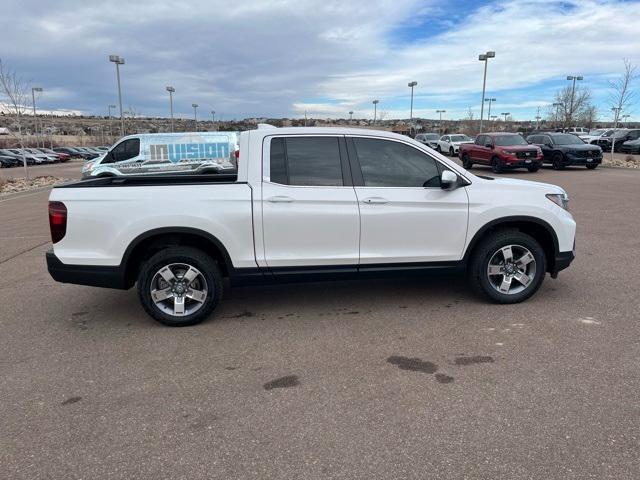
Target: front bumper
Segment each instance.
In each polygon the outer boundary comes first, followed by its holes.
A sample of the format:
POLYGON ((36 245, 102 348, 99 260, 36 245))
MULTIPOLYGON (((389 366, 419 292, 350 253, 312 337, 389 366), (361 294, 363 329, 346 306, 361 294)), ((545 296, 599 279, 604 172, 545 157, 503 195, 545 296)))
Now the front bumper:
POLYGON ((557 278, 559 272, 569 267, 572 262, 575 258, 575 243, 573 251, 563 252, 559 252, 555 254, 554 264, 553 268, 550 273, 552 278, 557 278))
POLYGON ((588 157, 580 157, 568 154, 563 157, 564 159, 563 163, 565 166, 578 165, 593 165, 591 164, 597 165, 602 162, 602 153, 598 156, 588 157))
POLYGON ((71 265, 62 263, 58 257, 54 253, 53 249, 49 249, 46 254, 47 269, 52 278, 58 282, 99 287, 119 289, 127 289, 132 286, 126 282, 125 268, 118 266, 71 265))

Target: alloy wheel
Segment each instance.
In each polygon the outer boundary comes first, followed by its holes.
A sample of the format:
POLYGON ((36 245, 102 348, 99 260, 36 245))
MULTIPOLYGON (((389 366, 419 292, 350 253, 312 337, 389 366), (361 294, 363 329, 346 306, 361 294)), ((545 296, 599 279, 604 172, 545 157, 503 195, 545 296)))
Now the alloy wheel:
POLYGON ((193 266, 182 263, 174 263, 165 266, 158 270, 153 277, 150 286, 151 298, 157 308, 168 315, 177 316, 188 316, 198 311, 204 304, 209 294, 205 278, 201 272, 193 266))
POLYGON ((525 290, 534 280, 536 273, 536 261, 532 253, 526 248, 520 245, 507 245, 497 250, 492 256, 489 261, 486 272, 490 283, 497 292, 504 294, 511 295, 519 293, 525 290))

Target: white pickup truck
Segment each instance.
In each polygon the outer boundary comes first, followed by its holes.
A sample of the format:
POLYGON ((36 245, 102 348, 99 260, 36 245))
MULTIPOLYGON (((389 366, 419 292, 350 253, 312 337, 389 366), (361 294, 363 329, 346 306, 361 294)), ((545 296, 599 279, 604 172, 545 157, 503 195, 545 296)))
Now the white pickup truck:
POLYGON ((147 175, 91 179, 54 187, 50 196, 49 215, 53 247, 47 254, 48 271, 56 281, 94 286, 127 289, 136 284, 143 308, 155 319, 170 326, 193 325, 210 316, 223 295, 223 277, 229 277, 232 285, 308 278, 333 280, 366 275, 405 274, 437 269, 466 269, 474 287, 497 303, 521 302, 535 293, 548 271, 554 279, 575 257, 575 223, 567 208, 568 199, 564 190, 554 185, 509 179, 476 176, 415 140, 388 132, 335 128, 266 128, 241 133, 237 174, 177 175, 147 175))

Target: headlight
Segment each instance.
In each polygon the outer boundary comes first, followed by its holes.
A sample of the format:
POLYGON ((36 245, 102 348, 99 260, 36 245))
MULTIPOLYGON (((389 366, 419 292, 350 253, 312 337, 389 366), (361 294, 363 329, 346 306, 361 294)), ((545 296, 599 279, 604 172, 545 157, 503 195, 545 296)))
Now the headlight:
POLYGON ((556 193, 552 194, 546 194, 546 197, 553 202, 562 208, 568 211, 569 210, 568 205, 569 207, 569 198, 567 194, 565 193, 560 194, 556 193))

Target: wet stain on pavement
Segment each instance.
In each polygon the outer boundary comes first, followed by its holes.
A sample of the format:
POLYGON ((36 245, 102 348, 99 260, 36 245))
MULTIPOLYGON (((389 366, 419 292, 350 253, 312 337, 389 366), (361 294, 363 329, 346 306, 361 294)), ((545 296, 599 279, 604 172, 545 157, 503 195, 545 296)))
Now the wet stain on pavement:
POLYGON ((78 317, 86 315, 90 312, 87 311, 78 311, 80 312, 76 312, 72 313, 72 317, 78 317))
POLYGON ((224 368, 227 370, 232 371, 237 369, 239 367, 233 366, 228 366, 224 368))
POLYGON ((439 383, 444 384, 452 383, 454 381, 454 377, 439 373, 438 372, 435 376, 436 379, 439 383))
POLYGON ((269 390, 277 388, 286 388, 295 387, 299 385, 299 381, 297 375, 288 375, 290 376, 281 377, 273 380, 264 384, 263 387, 265 390, 269 390))
POLYGON ((424 373, 431 374, 435 373, 438 369, 437 365, 433 363, 428 361, 424 361, 419 358, 411 358, 400 356, 391 356, 387 358, 387 362, 394 365, 398 366, 399 369, 404 370, 415 371, 424 373))
POLYGON ((246 310, 242 312, 237 314, 232 315, 228 315, 223 318, 244 318, 253 317, 254 315, 254 313, 246 310))
POLYGON ((83 399, 79 396, 75 396, 67 399, 62 402, 61 405, 68 405, 76 403, 83 399))
POLYGON ((493 357, 489 356, 462 356, 455 359, 454 363, 459 366, 465 366, 474 364, 485 363, 493 363, 494 361, 493 357))

